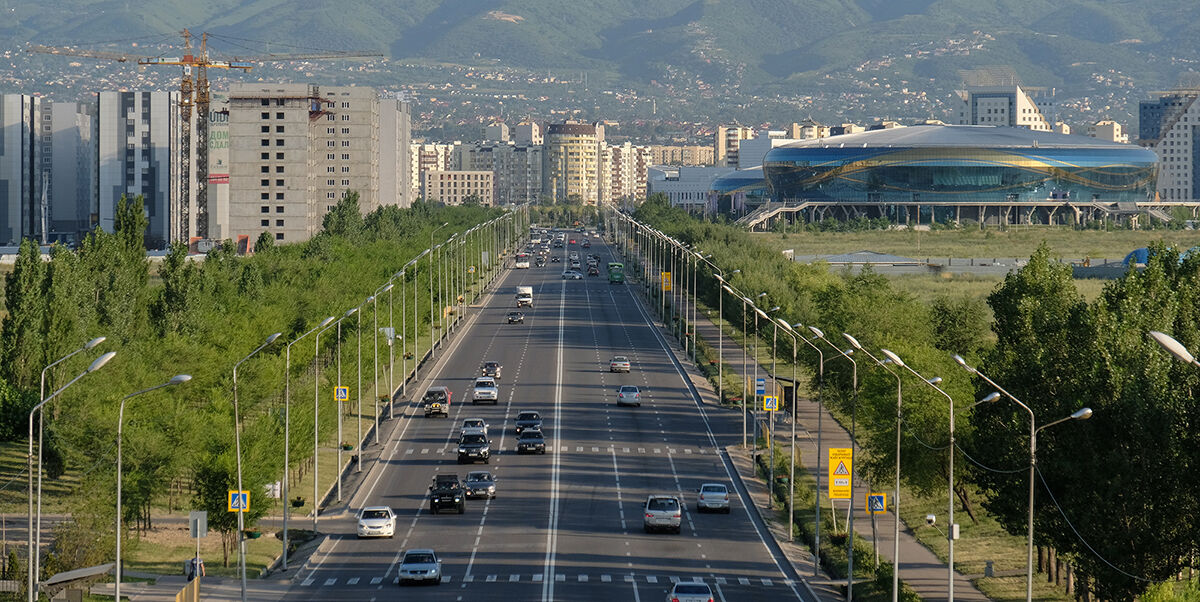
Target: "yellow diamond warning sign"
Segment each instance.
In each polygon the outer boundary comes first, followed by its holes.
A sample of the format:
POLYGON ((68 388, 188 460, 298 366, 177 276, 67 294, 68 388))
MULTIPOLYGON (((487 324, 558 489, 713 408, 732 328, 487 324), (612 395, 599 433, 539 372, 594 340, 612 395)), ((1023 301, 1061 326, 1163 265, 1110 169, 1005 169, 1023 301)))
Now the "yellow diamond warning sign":
POLYGON ((828 499, 852 499, 851 479, 852 463, 852 448, 828 448, 829 463, 828 486, 828 499))

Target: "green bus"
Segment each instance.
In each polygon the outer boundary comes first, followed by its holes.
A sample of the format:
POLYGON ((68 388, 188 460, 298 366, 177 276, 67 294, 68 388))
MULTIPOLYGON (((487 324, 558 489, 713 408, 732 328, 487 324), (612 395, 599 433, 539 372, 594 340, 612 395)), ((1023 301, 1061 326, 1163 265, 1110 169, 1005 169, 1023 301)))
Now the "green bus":
POLYGON ((616 262, 610 262, 607 267, 608 271, 608 276, 610 284, 620 284, 624 283, 624 267, 622 263, 616 262))

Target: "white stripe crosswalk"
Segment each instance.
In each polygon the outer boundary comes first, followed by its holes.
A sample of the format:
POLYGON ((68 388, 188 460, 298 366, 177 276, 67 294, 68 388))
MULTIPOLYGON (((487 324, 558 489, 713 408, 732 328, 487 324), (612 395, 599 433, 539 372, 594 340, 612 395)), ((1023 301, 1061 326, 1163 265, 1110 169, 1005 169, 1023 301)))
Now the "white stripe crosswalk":
MULTIPOLYGON (((648 584, 672 583, 699 581, 709 581, 721 586, 734 582, 744 586, 760 585, 767 588, 782 585, 790 587, 794 584, 789 578, 779 581, 764 577, 716 577, 637 575, 626 574, 614 576, 610 574, 591 575, 586 573, 571 575, 563 573, 554 573, 554 581, 559 582, 572 581, 580 583, 590 583, 594 578, 603 583, 611 583, 615 580, 627 583, 640 582, 648 584)), ((371 577, 369 580, 360 576, 342 579, 335 577, 320 579, 309 577, 300 582, 300 587, 332 587, 340 585, 350 586, 363 585, 380 585, 385 577, 371 577)), ((534 574, 509 574, 505 580, 504 575, 490 574, 477 579, 476 575, 465 575, 459 579, 465 584, 482 581, 488 583, 542 583, 546 577, 541 573, 534 574)), ((444 574, 441 578, 442 583, 452 582, 455 577, 444 574)), ((398 578, 392 578, 391 583, 398 583, 398 578)))

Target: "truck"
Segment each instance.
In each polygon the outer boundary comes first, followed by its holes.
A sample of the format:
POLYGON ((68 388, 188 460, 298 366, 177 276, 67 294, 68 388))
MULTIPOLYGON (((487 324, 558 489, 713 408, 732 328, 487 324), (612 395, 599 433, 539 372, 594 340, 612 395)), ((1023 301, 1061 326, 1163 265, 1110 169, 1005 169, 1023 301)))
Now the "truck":
POLYGON ((533 286, 518 286, 516 296, 516 305, 518 308, 527 306, 532 308, 533 304, 533 286))

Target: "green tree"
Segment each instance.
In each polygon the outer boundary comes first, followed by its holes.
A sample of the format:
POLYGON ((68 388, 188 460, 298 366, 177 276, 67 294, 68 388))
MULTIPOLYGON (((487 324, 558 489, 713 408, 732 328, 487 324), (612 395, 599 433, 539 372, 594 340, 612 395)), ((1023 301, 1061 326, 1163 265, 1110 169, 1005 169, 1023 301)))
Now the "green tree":
POLYGON ((162 289, 151 308, 151 320, 160 334, 175 333, 181 334, 192 330, 191 314, 196 303, 195 297, 203 292, 199 290, 196 266, 188 260, 188 247, 183 243, 177 240, 171 246, 159 269, 159 276, 163 283, 162 289))
POLYGON ((274 248, 275 242, 274 236, 269 231, 265 231, 260 234, 255 243, 253 250, 256 253, 265 253, 274 248))
POLYGON ((324 216, 322 226, 323 230, 329 234, 344 237, 350 239, 356 239, 362 232, 364 228, 364 221, 359 204, 359 193, 355 191, 347 191, 337 205, 324 216))
POLYGON ((44 356, 46 299, 44 288, 46 269, 41 257, 38 245, 32 239, 23 239, 13 270, 5 279, 5 306, 7 310, 0 333, 0 352, 3 358, 3 374, 13 385, 23 388, 34 388, 38 386, 40 372, 47 363, 44 356))
POLYGON ((929 312, 932 320, 934 343, 938 348, 954 353, 973 355, 983 346, 988 328, 987 307, 983 301, 969 296, 952 297, 943 295, 934 299, 929 312))

